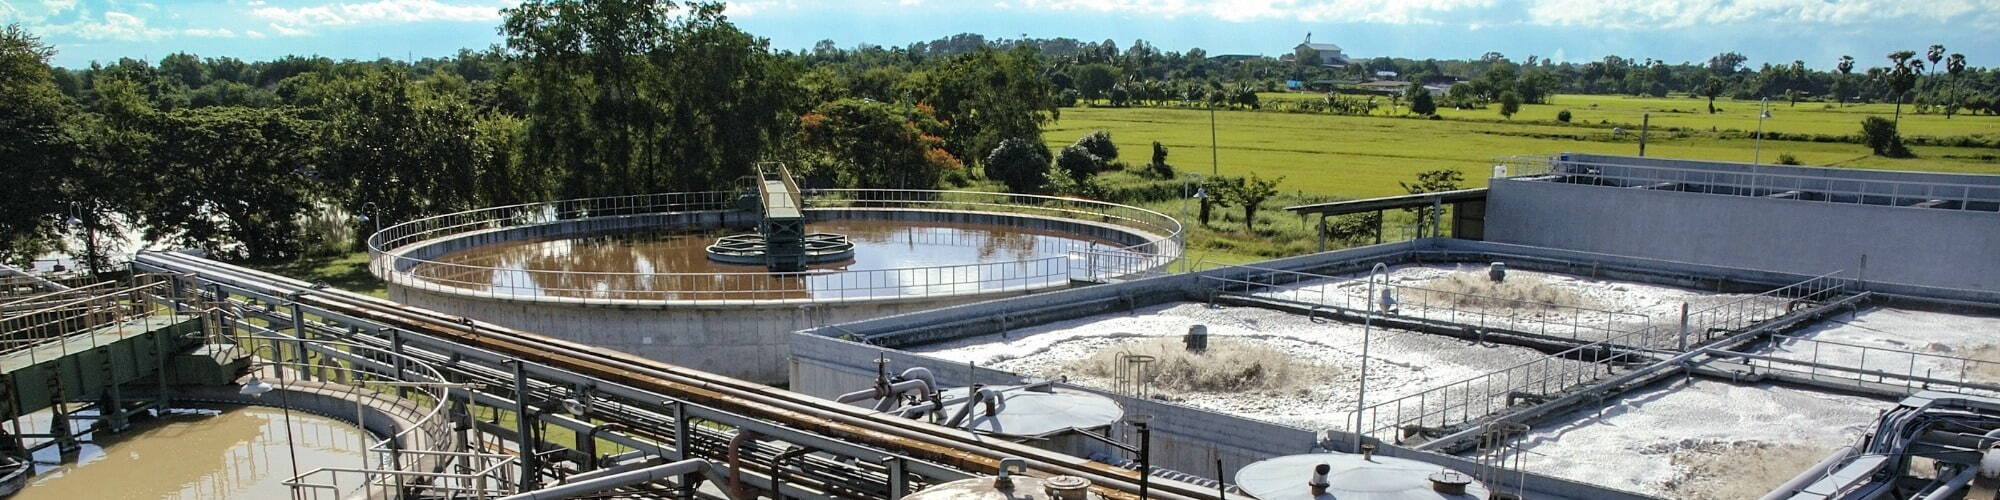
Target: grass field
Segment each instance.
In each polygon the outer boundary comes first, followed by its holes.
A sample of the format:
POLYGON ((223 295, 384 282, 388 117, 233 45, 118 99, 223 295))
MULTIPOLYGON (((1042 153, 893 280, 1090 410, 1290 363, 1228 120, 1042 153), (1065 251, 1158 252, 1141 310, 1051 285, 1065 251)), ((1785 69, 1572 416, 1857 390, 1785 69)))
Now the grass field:
MULTIPOLYGON (((1566 109, 1572 111, 1572 123, 1624 125, 1636 129, 1645 114, 1651 113, 1651 125, 1657 130, 1682 129, 1754 132, 1757 127, 1758 102, 1717 99, 1718 114, 1707 114, 1705 99, 1682 97, 1661 98, 1599 95, 1557 95, 1547 104, 1526 104, 1512 121, 1554 122, 1557 112, 1566 109)), ((1782 101, 1772 101, 1770 107, 1773 117, 1764 121, 1765 130, 1797 134, 1851 135, 1859 132, 1859 122, 1868 115, 1893 117, 1895 106, 1885 103, 1841 105, 1817 102, 1801 102, 1794 106, 1782 101)), ((1905 136, 1980 136, 2000 139, 2000 117, 1961 114, 1949 119, 1940 114, 1915 114, 1915 106, 1905 105, 1899 128, 1905 136)), ((1498 112, 1497 105, 1482 109, 1439 109, 1438 114, 1450 119, 1506 121, 1498 112)), ((1260 99, 1266 102, 1325 98, 1321 93, 1260 93, 1260 99)), ((1381 96, 1379 114, 1391 115, 1388 98, 1381 96)), ((1398 107, 1394 113, 1407 113, 1406 109, 1398 107)))
MULTIPOLYGON (((1444 168, 1463 171, 1471 185, 1483 185, 1492 159, 1508 155, 1577 152, 1637 154, 1636 131, 1619 134, 1593 120, 1628 117, 1635 121, 1640 110, 1669 103, 1684 109, 1701 103, 1690 99, 1633 99, 1598 96, 1559 96, 1552 105, 1528 105, 1513 121, 1501 120, 1494 110, 1446 111, 1447 120, 1375 116, 1344 116, 1276 112, 1216 111, 1219 173, 1234 176, 1255 172, 1264 177, 1286 177, 1280 188, 1296 195, 1347 198, 1400 194, 1397 182, 1413 180, 1418 172, 1444 168), (1554 123, 1553 114, 1567 106, 1580 122, 1591 120, 1593 125, 1554 123), (1579 111, 1594 102, 1595 111, 1579 111)), ((1147 108, 1072 108, 1063 110, 1062 119, 1048 127, 1043 138, 1053 147, 1060 147, 1093 130, 1110 130, 1126 164, 1145 164, 1153 140, 1170 148, 1169 162, 1184 172, 1209 174, 1209 113, 1203 110, 1147 108)), ((1779 154, 1790 154, 1809 165, 2000 174, 2000 149, 1918 146, 1914 160, 1874 157, 1863 144, 1765 140, 1762 161, 1776 163, 1779 154)), ((1708 122, 1724 131, 1746 120, 1754 130, 1754 103, 1718 103, 1730 112, 1711 119, 1705 115, 1656 116, 1647 154, 1653 156, 1751 162, 1755 141, 1737 134, 1708 132, 1708 122), (1694 130, 1675 132, 1667 128, 1673 119, 1694 130)), ((1890 111, 1883 105, 1856 106, 1851 110, 1826 110, 1802 103, 1798 112, 1775 111, 1767 129, 1832 134, 1859 132, 1859 121, 1866 111, 1890 111)), ((1905 115, 1905 128, 1936 130, 1959 136, 2000 136, 2000 117, 1962 115, 1949 121, 1939 115, 1905 115)))

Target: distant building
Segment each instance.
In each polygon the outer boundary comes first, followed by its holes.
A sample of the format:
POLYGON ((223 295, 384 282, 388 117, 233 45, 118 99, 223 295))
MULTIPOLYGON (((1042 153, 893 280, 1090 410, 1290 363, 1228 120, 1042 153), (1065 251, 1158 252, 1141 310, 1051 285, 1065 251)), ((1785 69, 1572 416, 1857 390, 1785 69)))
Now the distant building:
POLYGON ((1349 59, 1338 45, 1327 43, 1312 43, 1311 34, 1308 33, 1304 42, 1294 48, 1295 60, 1307 63, 1312 63, 1320 66, 1343 67, 1349 63, 1349 59))
POLYGON ((1405 81, 1387 80, 1374 81, 1357 84, 1355 87, 1366 93, 1371 93, 1389 95, 1400 95, 1409 88, 1410 83, 1405 81))
POLYGON ((1397 79, 1400 75, 1397 71, 1382 70, 1374 73, 1377 78, 1384 79, 1397 79))

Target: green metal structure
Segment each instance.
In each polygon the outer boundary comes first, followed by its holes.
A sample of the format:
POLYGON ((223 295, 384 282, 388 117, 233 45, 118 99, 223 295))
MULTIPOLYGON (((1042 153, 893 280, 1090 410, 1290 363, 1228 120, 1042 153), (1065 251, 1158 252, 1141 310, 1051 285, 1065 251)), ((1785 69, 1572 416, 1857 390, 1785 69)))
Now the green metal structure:
POLYGON ((17 464, 29 463, 35 450, 55 445, 66 461, 80 446, 76 436, 93 431, 120 432, 128 427, 132 419, 166 409, 174 386, 230 384, 249 368, 249 357, 227 344, 215 343, 220 313, 185 307, 173 296, 172 276, 145 275, 132 278, 133 284, 125 286, 92 285, 88 294, 67 290, 37 309, 6 312, 0 319, 0 419, 12 424, 0 429, 0 455, 17 464), (20 417, 45 410, 53 411, 46 432, 26 430, 20 417), (35 446, 25 445, 26 438, 46 438, 35 446), (78 419, 91 422, 83 429, 73 427, 78 419))

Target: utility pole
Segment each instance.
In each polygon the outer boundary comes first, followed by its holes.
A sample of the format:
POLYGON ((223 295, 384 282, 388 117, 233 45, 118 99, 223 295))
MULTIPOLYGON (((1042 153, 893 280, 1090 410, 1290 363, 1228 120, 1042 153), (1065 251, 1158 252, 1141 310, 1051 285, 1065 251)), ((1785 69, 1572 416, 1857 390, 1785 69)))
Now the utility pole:
POLYGON ((1211 178, 1219 178, 1219 154, 1217 150, 1215 102, 1215 94, 1218 90, 1212 89, 1208 99, 1211 123, 1211 145, 1212 167, 1211 178))
POLYGON ((1641 135, 1639 141, 1638 156, 1644 157, 1649 133, 1650 113, 1646 113, 1642 115, 1642 124, 1641 135))

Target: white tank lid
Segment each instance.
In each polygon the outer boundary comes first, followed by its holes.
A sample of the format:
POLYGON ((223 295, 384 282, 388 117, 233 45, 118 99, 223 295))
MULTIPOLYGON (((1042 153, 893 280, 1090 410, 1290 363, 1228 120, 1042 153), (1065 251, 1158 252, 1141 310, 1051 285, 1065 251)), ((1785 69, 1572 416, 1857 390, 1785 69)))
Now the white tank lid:
POLYGON ((1461 473, 1453 479, 1469 481, 1461 495, 1438 492, 1430 477, 1446 469, 1437 465, 1376 454, 1365 462, 1359 454, 1320 453, 1278 457, 1250 464, 1239 470, 1236 476, 1236 485, 1246 493, 1260 500, 1483 500, 1489 497, 1489 490, 1482 484, 1461 473), (1322 464, 1329 466, 1327 494, 1314 496, 1308 483, 1313 479, 1314 468, 1322 464))

